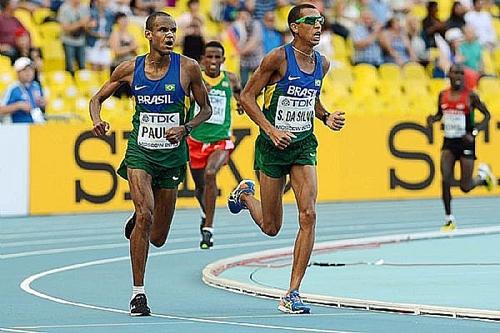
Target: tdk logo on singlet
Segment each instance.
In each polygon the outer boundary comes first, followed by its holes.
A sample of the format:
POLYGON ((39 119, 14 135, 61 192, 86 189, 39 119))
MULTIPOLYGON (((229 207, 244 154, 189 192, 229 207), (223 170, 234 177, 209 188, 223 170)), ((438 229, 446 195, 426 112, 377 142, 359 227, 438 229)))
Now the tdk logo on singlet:
POLYGON ((289 85, 288 87, 287 94, 291 96, 300 97, 316 97, 317 91, 318 90, 299 87, 300 86, 289 85))
POLYGON ((136 99, 138 104, 157 105, 167 104, 171 104, 173 103, 171 95, 136 95, 136 99))

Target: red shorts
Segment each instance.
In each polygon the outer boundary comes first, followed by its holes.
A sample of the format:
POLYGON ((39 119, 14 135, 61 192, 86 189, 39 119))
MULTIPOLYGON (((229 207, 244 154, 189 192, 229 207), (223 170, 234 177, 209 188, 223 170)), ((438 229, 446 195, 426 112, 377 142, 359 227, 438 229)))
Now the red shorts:
MULTIPOLYGON (((220 150, 225 150, 231 152, 235 147, 233 142, 230 139, 218 141, 213 143, 205 143, 195 140, 188 136, 187 141, 189 147, 190 165, 191 169, 203 169, 206 167, 209 156, 215 151, 220 150)), ((224 162, 227 163, 227 161, 224 162)))

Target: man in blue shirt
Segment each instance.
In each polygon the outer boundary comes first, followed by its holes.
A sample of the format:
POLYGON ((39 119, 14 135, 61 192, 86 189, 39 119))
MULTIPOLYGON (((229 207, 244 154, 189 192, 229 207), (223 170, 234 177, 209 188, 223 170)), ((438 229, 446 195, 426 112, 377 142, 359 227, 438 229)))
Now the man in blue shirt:
POLYGON ((275 25, 275 16, 274 11, 267 11, 264 15, 262 22, 263 24, 262 31, 263 35, 262 38, 264 49, 264 53, 267 54, 273 49, 283 45, 283 36, 276 30, 275 25))
POLYGON ((43 122, 43 115, 40 109, 46 106, 46 102, 41 87, 38 82, 34 81, 35 72, 32 61, 28 58, 22 57, 15 61, 14 66, 18 76, 18 81, 8 87, 4 96, 0 102, 0 116, 6 116, 3 122, 12 123, 26 123, 43 122))

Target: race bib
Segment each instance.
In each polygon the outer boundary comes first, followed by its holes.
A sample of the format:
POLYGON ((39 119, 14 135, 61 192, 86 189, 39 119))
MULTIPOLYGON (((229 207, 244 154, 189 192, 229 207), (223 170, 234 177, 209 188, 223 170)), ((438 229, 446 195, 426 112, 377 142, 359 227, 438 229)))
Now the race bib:
POLYGON ((139 146, 152 150, 161 149, 172 149, 178 147, 179 143, 172 144, 164 137, 167 130, 170 128, 179 126, 180 122, 180 117, 179 113, 162 114, 160 113, 152 113, 140 112, 139 119, 140 123, 137 141, 139 146))
POLYGON ((446 112, 443 116, 444 129, 446 138, 459 138, 463 137, 466 133, 466 121, 465 114, 461 113, 450 113, 446 112))
MULTIPOLYGON (((226 114, 227 98, 220 96, 209 95, 209 98, 212 109, 212 114, 210 118, 205 122, 213 124, 220 125, 224 124, 226 114)), ((199 105, 195 102, 194 117, 201 111, 199 105)))
POLYGON ((280 130, 295 132, 303 132, 311 130, 314 117, 314 111, 315 99, 314 97, 308 98, 300 98, 284 96, 280 96, 278 99, 275 118, 275 127, 280 130))

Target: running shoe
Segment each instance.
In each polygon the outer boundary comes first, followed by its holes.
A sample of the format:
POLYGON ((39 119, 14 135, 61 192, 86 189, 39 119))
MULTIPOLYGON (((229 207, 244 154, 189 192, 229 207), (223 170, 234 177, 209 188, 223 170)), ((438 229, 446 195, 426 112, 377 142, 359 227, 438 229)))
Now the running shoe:
POLYGON ((488 164, 482 163, 479 166, 478 173, 480 178, 486 182, 486 186, 488 190, 488 191, 492 191, 496 186, 497 184, 497 180, 488 164))
POLYGON ((232 214, 238 214, 243 209, 248 209, 240 200, 241 195, 244 193, 252 195, 256 194, 255 193, 255 183, 251 180, 242 180, 236 188, 231 193, 228 199, 228 208, 232 214))
POLYGON ((130 302, 130 315, 133 316, 150 316, 151 312, 149 307, 147 305, 147 299, 145 294, 137 294, 130 302))
POLYGON ((131 234, 135 226, 136 214, 135 212, 127 219, 124 232, 125 236, 126 239, 130 239, 131 234))
POLYGON ((205 217, 201 217, 200 226, 200 233, 201 233, 205 224, 206 219, 205 217))
POLYGON ((279 310, 285 313, 294 314, 310 314, 310 308, 303 303, 297 290, 295 290, 281 298, 278 307, 279 310))
POLYGON ((456 225, 454 221, 450 220, 451 221, 448 221, 439 229, 443 232, 451 232, 455 230, 456 229, 456 225))
POLYGON ((209 230, 203 229, 202 228, 201 234, 202 240, 201 238, 200 244, 200 248, 203 249, 210 249, 213 245, 213 234, 209 230))

